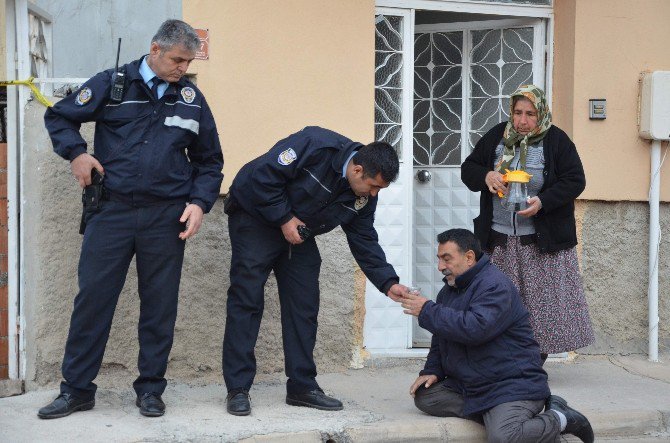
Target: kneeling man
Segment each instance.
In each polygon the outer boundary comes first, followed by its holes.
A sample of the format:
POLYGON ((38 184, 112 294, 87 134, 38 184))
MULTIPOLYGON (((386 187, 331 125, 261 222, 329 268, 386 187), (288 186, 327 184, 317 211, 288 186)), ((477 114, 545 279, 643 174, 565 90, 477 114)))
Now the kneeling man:
POLYGON ((417 316, 419 325, 433 334, 430 351, 424 368, 410 389, 416 405, 422 411, 434 416, 467 418, 484 424, 489 442, 557 442, 561 433, 573 434, 584 442, 593 442, 594 438, 590 423, 582 414, 569 407, 561 397, 550 395, 546 373, 542 368, 539 347, 533 336, 528 318, 529 314, 512 282, 490 262, 488 256, 482 253, 479 242, 470 231, 463 229, 452 229, 438 235, 438 269, 444 276, 445 285, 434 302, 414 293, 406 294, 401 302, 406 314, 417 316))

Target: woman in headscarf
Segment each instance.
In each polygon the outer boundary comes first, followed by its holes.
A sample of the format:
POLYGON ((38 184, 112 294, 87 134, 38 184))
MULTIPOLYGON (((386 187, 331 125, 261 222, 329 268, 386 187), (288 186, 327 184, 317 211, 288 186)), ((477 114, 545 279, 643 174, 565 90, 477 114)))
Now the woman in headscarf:
POLYGON ((474 230, 484 249, 490 253, 492 262, 508 275, 517 287, 530 314, 530 321, 544 360, 548 354, 575 350, 593 343, 594 335, 582 284, 575 247, 577 243, 574 209, 574 201, 585 188, 585 177, 581 161, 574 144, 564 131, 553 125, 544 91, 535 85, 522 85, 510 98, 510 120, 494 127, 485 134, 461 166, 461 179, 474 192, 480 191, 480 214, 474 221, 474 230), (506 170, 523 170, 532 175, 528 187, 528 209, 512 212, 502 207, 500 196, 507 192, 508 185, 503 178, 506 170))

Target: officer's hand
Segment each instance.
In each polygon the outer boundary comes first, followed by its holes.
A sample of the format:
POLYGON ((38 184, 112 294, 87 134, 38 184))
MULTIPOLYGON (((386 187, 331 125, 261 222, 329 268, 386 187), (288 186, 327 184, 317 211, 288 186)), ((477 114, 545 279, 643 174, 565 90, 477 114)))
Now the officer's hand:
POLYGON ((198 205, 194 204, 190 204, 186 206, 186 207, 180 219, 180 223, 186 223, 186 230, 180 233, 179 236, 180 239, 185 240, 196 235, 200 228, 202 223, 203 215, 203 211, 198 205))
POLYGON ((438 376, 430 374, 432 375, 422 375, 417 378, 410 388, 410 396, 414 397, 417 389, 423 384, 427 388, 429 387, 438 381, 438 376))
POLYGON ((404 294, 408 292, 409 288, 401 284, 395 284, 390 287, 386 295, 394 301, 397 302, 402 301, 404 294))
POLYGON ((281 229, 284 236, 287 241, 292 244, 301 244, 303 241, 298 232, 297 227, 305 224, 295 216, 287 222, 282 225, 281 229))
POLYGON ((97 171, 104 175, 104 169, 97 159, 87 153, 83 153, 71 161, 71 170, 74 177, 79 183, 82 188, 91 184, 91 172, 94 167, 97 171))

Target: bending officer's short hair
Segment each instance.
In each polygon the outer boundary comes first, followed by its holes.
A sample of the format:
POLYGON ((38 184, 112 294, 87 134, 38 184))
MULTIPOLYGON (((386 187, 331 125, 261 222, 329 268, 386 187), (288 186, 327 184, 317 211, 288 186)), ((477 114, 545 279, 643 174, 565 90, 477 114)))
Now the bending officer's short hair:
POLYGON ((152 39, 152 42, 156 42, 160 47, 162 51, 169 50, 176 45, 183 45, 189 51, 196 51, 200 46, 199 37, 193 28, 188 24, 180 20, 174 19, 169 19, 162 24, 152 39))
POLYGON ((477 260, 481 259, 482 251, 480 243, 476 236, 470 231, 466 229, 457 228, 451 229, 438 234, 437 240, 440 245, 450 241, 454 243, 458 246, 460 252, 464 254, 469 250, 473 251, 477 260))
POLYGON ((399 161, 398 156, 395 150, 390 144, 383 142, 374 142, 360 148, 352 160, 354 164, 362 166, 364 175, 369 178, 375 178, 379 173, 385 182, 390 183, 396 180, 399 172, 399 161))

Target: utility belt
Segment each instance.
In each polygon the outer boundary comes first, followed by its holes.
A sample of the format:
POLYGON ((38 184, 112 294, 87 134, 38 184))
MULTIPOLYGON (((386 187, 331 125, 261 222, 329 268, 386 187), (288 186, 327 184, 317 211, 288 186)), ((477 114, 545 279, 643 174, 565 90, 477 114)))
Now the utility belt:
POLYGON ((82 192, 82 199, 83 209, 80 224, 79 233, 83 235, 86 227, 86 214, 97 212, 100 208, 103 201, 113 201, 123 203, 134 208, 156 206, 166 206, 176 204, 185 204, 189 201, 187 197, 180 197, 168 199, 148 196, 139 196, 131 194, 120 194, 107 190, 103 183, 102 176, 98 174, 92 176, 92 184, 84 188, 82 192))

